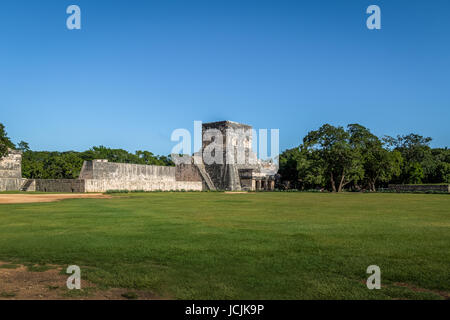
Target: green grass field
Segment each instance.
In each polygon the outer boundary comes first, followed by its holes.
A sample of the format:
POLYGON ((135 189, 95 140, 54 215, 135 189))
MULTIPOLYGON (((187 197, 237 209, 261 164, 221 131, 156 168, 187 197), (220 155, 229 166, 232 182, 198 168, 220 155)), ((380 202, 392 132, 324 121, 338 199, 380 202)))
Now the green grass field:
POLYGON ((77 199, 51 203, 0 205, 0 260, 12 263, 37 263, 41 264, 80 265, 83 277, 103 287, 118 287, 151 291, 163 297, 179 299, 414 299, 442 299, 450 290, 450 197, 446 195, 396 194, 261 193, 241 194, 199 193, 142 193, 114 195, 112 199, 77 199), (367 278, 366 267, 374 264, 381 267, 382 290, 368 290, 365 284, 367 278))

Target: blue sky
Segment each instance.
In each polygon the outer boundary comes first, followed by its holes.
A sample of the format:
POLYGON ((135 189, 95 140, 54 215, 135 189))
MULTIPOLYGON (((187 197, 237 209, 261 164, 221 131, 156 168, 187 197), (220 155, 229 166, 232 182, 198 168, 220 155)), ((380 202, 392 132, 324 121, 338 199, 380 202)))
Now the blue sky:
POLYGON ((340 125, 357 122, 368 127, 377 135, 395 135, 413 132, 433 137, 433 146, 450 146, 450 1, 374 1, 354 0, 338 1, 230 0, 92 1, 78 0, 39 1, 5 0, 0 3, 0 121, 6 125, 9 135, 14 141, 25 140, 36 150, 84 150, 94 145, 105 145, 129 150, 146 149, 158 154, 168 154, 176 143, 170 141, 171 132, 178 127, 193 130, 193 120, 214 121, 227 119, 250 124, 257 128, 280 128, 280 150, 297 146, 305 134, 325 123, 340 125), (81 7, 82 14, 82 30, 66 29, 66 8, 73 3, 81 7), (365 9, 373 3, 381 7, 382 30, 367 30, 365 9))

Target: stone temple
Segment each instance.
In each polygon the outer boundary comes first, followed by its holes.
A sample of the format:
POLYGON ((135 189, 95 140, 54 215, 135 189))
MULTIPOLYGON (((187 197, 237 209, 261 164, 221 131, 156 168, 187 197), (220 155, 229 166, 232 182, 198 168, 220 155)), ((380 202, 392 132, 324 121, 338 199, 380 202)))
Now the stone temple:
POLYGON ((216 190, 242 191, 273 190, 275 185, 275 176, 278 168, 272 163, 258 160, 252 149, 252 126, 230 121, 221 121, 202 124, 202 150, 191 156, 178 157, 173 155, 176 166, 161 166, 118 163, 113 163, 100 159, 84 162, 78 179, 26 179, 21 176, 21 152, 10 149, 9 154, 0 160, 0 191, 10 191, 73 192, 105 192, 109 190, 170 191, 193 191, 216 190))

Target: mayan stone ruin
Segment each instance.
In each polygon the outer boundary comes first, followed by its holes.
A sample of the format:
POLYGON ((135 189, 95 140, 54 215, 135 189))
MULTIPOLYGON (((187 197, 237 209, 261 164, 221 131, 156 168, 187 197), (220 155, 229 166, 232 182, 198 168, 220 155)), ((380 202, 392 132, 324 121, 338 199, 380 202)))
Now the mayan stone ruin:
POLYGON ((223 190, 236 191, 273 190, 275 185, 275 176, 278 168, 272 163, 258 160, 256 154, 252 152, 252 127, 247 125, 229 121, 204 123, 202 129, 203 142, 201 150, 192 156, 184 157, 183 161, 176 162, 176 166, 161 166, 118 163, 112 163, 102 159, 98 159, 84 162, 78 179, 26 179, 21 176, 21 161, 22 157, 20 151, 10 150, 9 154, 0 160, 0 191, 30 191, 53 192, 105 192, 110 190, 149 191, 181 191, 223 190))
POLYGON ((243 190, 251 191, 254 190, 273 190, 275 182, 276 166, 270 163, 258 160, 256 154, 252 150, 252 126, 230 121, 220 121, 222 122, 204 123, 202 127, 203 135, 202 153, 203 157, 202 161, 207 173, 213 182, 215 189, 236 191, 243 190), (214 154, 211 159, 206 159, 208 148, 213 144, 222 146, 221 155, 214 154), (217 142, 213 139, 218 136, 223 140, 217 142), (223 159, 221 165, 217 160, 223 159))
POLYGON ((19 190, 25 181, 22 177, 22 166, 21 168, 22 155, 20 151, 13 150, 9 150, 9 154, 6 156, 0 159, 0 191, 15 191, 19 190))

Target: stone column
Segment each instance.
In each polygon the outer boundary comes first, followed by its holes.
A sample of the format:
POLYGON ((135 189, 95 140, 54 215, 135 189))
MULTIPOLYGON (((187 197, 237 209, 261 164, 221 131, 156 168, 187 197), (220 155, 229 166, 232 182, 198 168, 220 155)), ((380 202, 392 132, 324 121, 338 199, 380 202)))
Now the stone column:
POLYGON ((275 188, 275 181, 274 180, 270 180, 270 185, 269 190, 273 191, 275 188))

